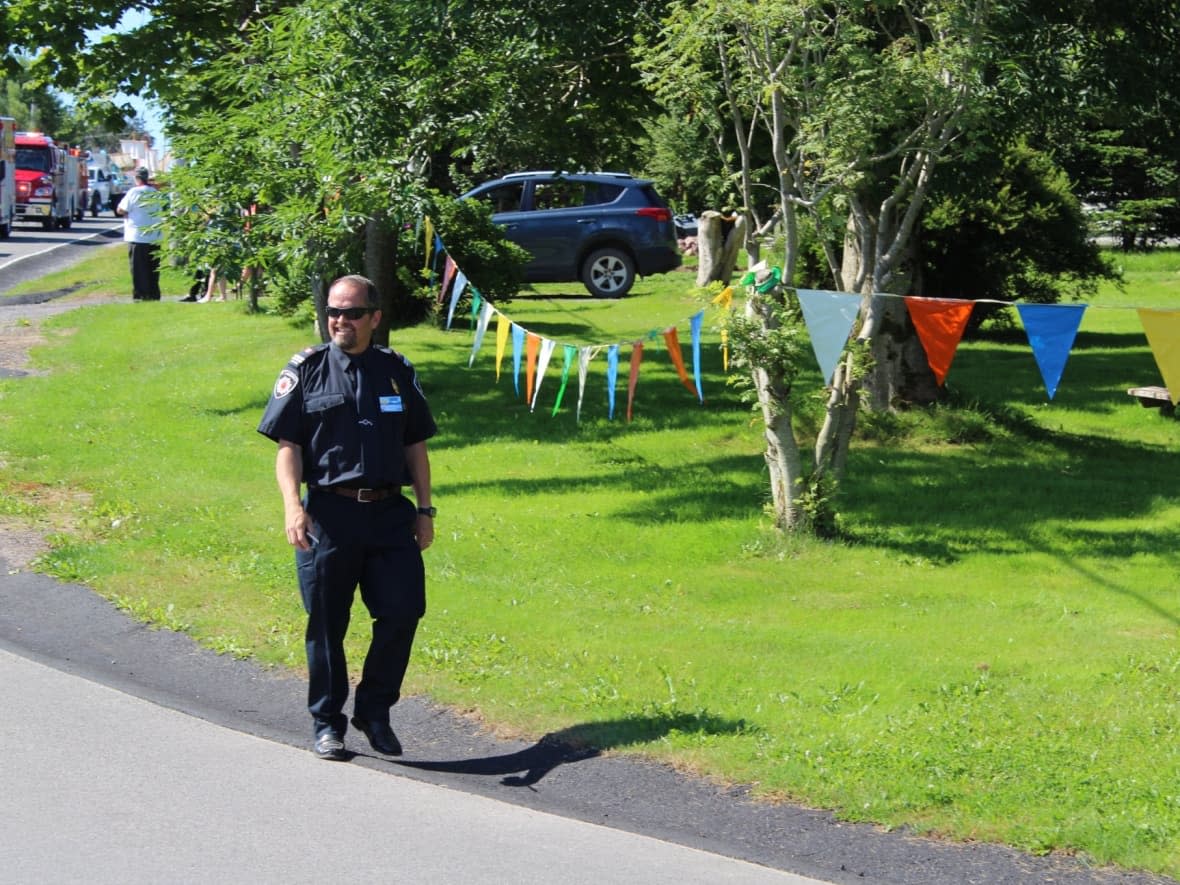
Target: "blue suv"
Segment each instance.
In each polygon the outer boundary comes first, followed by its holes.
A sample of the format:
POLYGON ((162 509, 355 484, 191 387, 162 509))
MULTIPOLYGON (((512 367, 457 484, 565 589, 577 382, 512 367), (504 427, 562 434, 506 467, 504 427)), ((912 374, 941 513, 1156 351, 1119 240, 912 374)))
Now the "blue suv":
POLYGON ((533 258, 525 267, 525 278, 530 282, 582 282, 595 297, 622 297, 631 289, 637 274, 643 276, 670 271, 681 265, 672 213, 649 181, 618 173, 521 172, 483 184, 463 195, 462 199, 479 199, 490 207, 493 221, 503 227, 507 238, 527 250, 533 258))

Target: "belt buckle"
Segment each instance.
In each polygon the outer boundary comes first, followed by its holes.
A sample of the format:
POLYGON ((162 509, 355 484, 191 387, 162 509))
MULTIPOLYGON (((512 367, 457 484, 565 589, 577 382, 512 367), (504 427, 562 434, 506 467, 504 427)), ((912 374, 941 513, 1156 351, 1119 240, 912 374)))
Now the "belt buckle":
POLYGON ((358 488, 356 491, 356 500, 359 502, 369 503, 379 500, 380 490, 369 488, 358 488))

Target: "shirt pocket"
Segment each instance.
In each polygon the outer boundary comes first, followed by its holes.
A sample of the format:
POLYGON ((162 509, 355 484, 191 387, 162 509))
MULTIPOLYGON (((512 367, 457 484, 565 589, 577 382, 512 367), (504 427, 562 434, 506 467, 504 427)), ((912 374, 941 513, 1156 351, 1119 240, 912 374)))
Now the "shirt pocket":
POLYGON ((306 441, 304 446, 310 446, 317 454, 323 454, 324 449, 345 444, 349 435, 347 428, 354 422, 350 419, 353 415, 346 405, 348 401, 344 393, 322 393, 304 397, 302 419, 306 441))
POLYGON ((327 393, 305 397, 303 407, 305 414, 321 416, 344 405, 347 397, 340 393, 327 393))

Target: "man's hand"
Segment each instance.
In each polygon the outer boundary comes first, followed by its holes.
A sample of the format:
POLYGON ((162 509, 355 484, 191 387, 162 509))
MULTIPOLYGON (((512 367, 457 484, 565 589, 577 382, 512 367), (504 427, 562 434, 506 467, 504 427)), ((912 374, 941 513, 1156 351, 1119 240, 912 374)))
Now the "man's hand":
POLYGON ((425 550, 433 543, 434 537, 434 521, 432 517, 422 514, 418 514, 416 521, 415 534, 420 550, 425 550))
POLYGON ((285 510, 285 529, 288 542, 299 550, 305 551, 311 548, 310 534, 314 534, 314 524, 302 506, 285 510))

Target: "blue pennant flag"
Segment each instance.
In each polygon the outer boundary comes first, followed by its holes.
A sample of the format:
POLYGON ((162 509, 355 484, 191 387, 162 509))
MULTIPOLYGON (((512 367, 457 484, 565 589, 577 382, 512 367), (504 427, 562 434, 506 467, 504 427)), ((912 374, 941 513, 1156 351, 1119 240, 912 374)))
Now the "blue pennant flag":
POLYGON ((1044 382, 1050 401, 1054 397, 1086 307, 1080 304, 1071 305, 1027 304, 1022 303, 1016 305, 1044 382))

